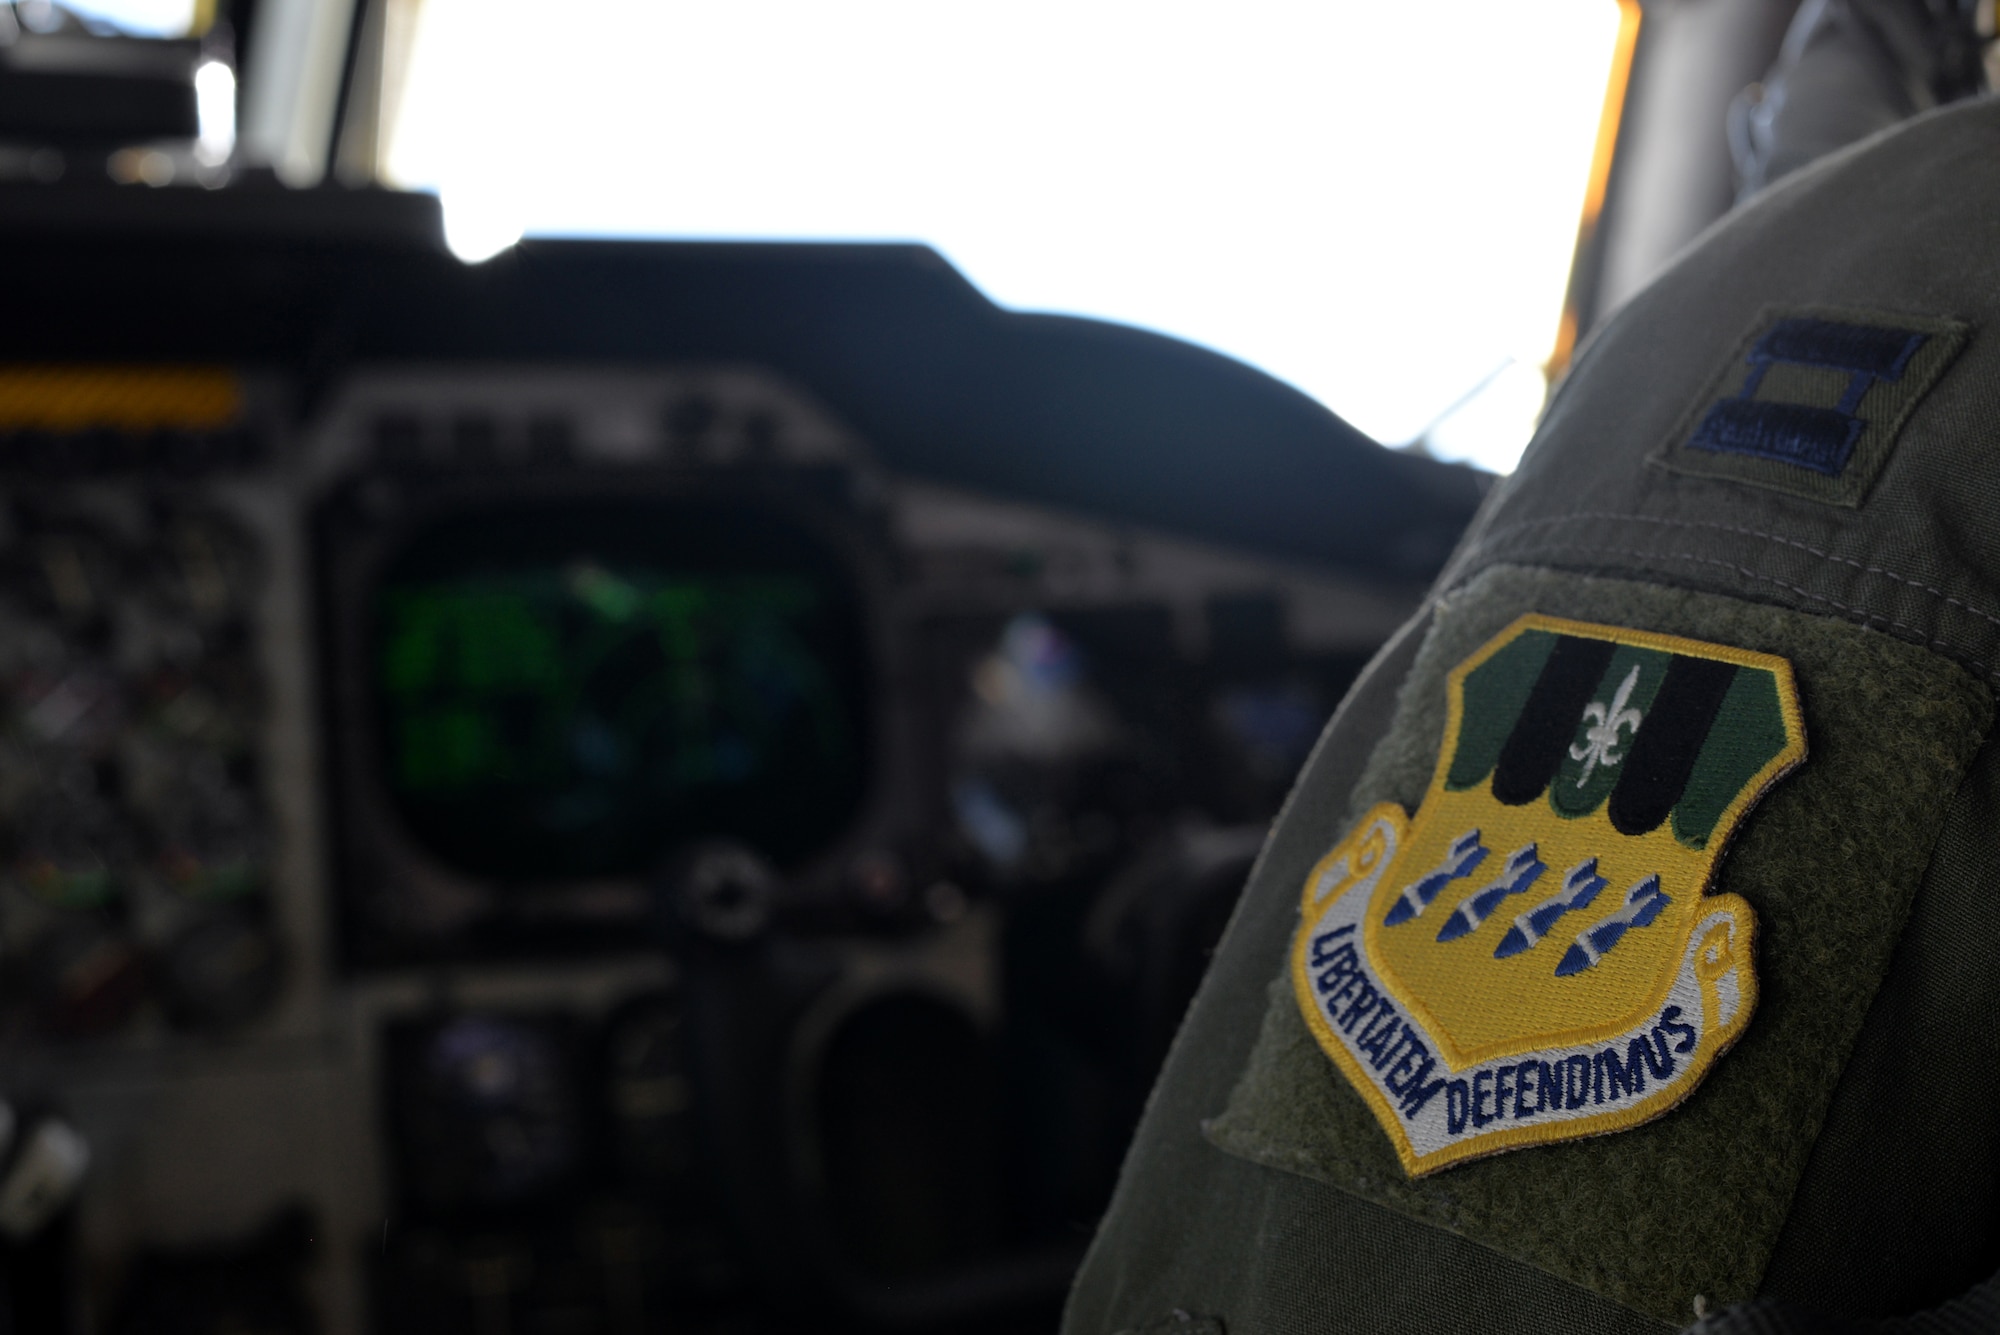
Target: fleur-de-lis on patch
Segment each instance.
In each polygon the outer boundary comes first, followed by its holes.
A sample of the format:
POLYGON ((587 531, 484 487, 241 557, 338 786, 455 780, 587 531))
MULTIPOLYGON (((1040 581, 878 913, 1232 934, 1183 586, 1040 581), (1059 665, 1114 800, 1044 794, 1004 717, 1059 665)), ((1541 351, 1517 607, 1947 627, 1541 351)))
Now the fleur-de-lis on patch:
POLYGON ((1570 758, 1584 762, 1577 788, 1585 787, 1598 764, 1608 767, 1616 767, 1624 757, 1618 749, 1621 731, 1628 730, 1635 735, 1642 721, 1642 712, 1627 705, 1639 679, 1641 666, 1634 664, 1615 692, 1610 704, 1594 701, 1585 706, 1582 718, 1595 721, 1585 732, 1585 744, 1570 746, 1570 758))

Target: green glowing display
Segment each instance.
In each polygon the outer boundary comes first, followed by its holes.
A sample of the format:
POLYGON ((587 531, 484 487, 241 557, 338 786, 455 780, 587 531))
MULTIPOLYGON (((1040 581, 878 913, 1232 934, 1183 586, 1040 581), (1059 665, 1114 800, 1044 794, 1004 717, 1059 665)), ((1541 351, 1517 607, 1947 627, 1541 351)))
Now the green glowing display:
POLYGON ((689 574, 573 558, 559 563, 387 581, 377 592, 377 689, 385 767, 404 819, 423 844, 464 870, 506 881, 564 880, 643 873, 687 843, 720 835, 744 839, 780 861, 810 852, 850 816, 858 798, 862 739, 851 618, 836 588, 812 572, 689 574))

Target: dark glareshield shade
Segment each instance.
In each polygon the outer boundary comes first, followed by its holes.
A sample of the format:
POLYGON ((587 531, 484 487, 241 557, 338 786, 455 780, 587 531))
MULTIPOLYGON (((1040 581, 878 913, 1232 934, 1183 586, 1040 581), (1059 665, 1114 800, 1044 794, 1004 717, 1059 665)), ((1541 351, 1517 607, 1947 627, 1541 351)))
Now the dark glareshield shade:
POLYGON ((563 882, 644 874, 697 840, 737 838, 784 866, 826 848, 853 819, 866 786, 869 724, 860 604, 846 564, 808 530, 761 507, 598 501, 502 506, 453 517, 419 533, 390 564, 373 590, 371 664, 378 752, 391 802, 417 844, 463 873, 503 883, 563 882))

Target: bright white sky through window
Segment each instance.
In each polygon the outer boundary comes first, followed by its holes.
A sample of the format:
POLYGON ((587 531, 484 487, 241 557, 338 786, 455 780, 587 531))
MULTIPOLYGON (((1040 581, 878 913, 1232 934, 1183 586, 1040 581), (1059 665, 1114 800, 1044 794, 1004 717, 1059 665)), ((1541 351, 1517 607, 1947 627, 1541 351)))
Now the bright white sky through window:
POLYGON ((386 166, 397 183, 440 190, 453 243, 463 255, 490 252, 519 234, 924 241, 936 247, 996 302, 1016 309, 1080 314, 1152 328, 1226 352, 1297 386, 1383 442, 1411 441, 1484 381, 1487 388, 1430 434, 1436 452, 1507 471, 1525 443, 1543 395, 1540 367, 1552 349, 1620 20, 1616 0, 1248 0, 1198 6, 1154 0, 1020 0, 983 4, 912 0, 423 0, 386 166))
MULTIPOLYGON (((187 33, 195 21, 198 9, 197 0, 61 0, 62 8, 88 20, 94 20, 134 35, 149 37, 178 37, 187 33)), ((32 26, 34 17, 33 4, 21 4, 20 8, 32 26)))

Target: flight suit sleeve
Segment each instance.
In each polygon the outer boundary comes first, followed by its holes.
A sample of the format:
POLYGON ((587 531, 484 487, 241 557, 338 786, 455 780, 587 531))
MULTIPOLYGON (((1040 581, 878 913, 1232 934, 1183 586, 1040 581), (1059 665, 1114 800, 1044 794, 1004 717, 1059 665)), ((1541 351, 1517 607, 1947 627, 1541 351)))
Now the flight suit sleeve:
POLYGON ((1693 249, 1594 338, 1516 473, 1494 493, 1418 618, 1385 648, 1336 715, 1282 813, 1161 1075, 1065 1315, 1076 1335, 1210 1322, 1230 1331, 1533 1329, 1819 1329, 1809 1323, 1980 1319, 2000 1257, 2000 1054, 1989 1020, 2000 1000, 2000 913, 1990 907, 2000 770, 1989 743, 2000 669, 2000 459, 1984 443, 2000 423, 2000 266, 1977 240, 2000 206, 2000 107, 1982 102, 1931 116, 1792 176, 1693 249))

